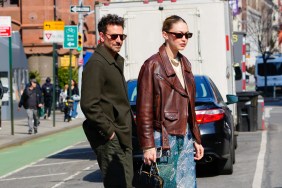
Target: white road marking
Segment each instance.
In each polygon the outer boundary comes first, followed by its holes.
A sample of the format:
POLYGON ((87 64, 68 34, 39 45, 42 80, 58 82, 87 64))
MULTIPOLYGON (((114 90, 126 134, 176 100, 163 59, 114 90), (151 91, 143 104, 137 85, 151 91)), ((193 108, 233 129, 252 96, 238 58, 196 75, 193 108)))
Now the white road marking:
POLYGON ((51 174, 43 175, 32 176, 24 177, 14 178, 4 179, 0 179, 0 181, 7 181, 16 180, 29 179, 38 178, 52 176, 64 175, 67 173, 59 173, 55 174, 51 174))
POLYGON ((257 162, 256 164, 256 168, 253 180, 252 187, 255 188, 261 188, 263 172, 264 168, 264 163, 266 150, 267 140, 267 131, 265 130, 266 131, 262 131, 262 135, 260 149, 258 156, 257 162))
POLYGON ((35 164, 40 162, 41 161, 42 161, 47 158, 63 151, 71 148, 78 144, 83 143, 81 140, 80 142, 78 142, 75 144, 62 149, 51 154, 43 158, 38 160, 38 161, 33 162, 18 169, 7 174, 0 177, 0 180, 6 177, 16 173, 29 167, 35 164))
POLYGON ((74 160, 72 161, 68 161, 64 162, 54 163, 42 164, 34 165, 30 166, 30 168, 37 167, 47 166, 58 165, 70 163, 75 163, 85 161, 87 160, 74 160))
POLYGON ((58 183, 52 187, 50 188, 56 188, 60 186, 66 182, 72 179, 76 176, 80 174, 84 171, 86 171, 93 167, 98 163, 95 163, 95 165, 90 165, 92 166, 87 167, 81 171, 79 171, 72 175, 68 177, 62 181, 58 183))

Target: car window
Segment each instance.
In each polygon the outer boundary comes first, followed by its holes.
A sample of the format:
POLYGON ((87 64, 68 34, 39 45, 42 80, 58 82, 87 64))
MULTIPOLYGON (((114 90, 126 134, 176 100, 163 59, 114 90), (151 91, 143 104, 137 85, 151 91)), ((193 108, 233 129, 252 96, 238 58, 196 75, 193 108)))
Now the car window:
POLYGON ((137 81, 135 80, 131 81, 129 81, 127 82, 128 90, 128 100, 131 102, 136 102, 137 94, 137 81))
POLYGON ((214 83, 210 78, 209 81, 211 85, 211 88, 212 86, 214 93, 215 91, 215 96, 218 102, 221 103, 225 104, 223 99, 218 89, 214 83))
POLYGON ((210 92, 209 93, 208 87, 206 83, 202 77, 195 77, 196 89, 196 98, 207 98, 211 97, 210 92))

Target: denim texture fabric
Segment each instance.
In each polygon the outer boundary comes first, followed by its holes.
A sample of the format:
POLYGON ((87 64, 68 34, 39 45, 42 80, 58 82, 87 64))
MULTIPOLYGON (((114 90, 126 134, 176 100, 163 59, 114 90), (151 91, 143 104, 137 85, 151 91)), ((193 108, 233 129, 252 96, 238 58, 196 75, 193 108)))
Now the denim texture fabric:
MULTIPOLYGON (((170 157, 164 156, 157 160, 158 167, 160 172, 160 176, 164 179, 164 188, 169 188, 173 187, 178 188, 197 188, 196 181, 196 171, 194 157, 194 149, 192 135, 189 129, 189 126, 187 126, 187 131, 185 136, 179 136, 169 135, 169 140, 171 152, 170 157)), ((160 132, 154 131, 154 138, 156 147, 160 147, 161 143, 162 137, 160 132)))

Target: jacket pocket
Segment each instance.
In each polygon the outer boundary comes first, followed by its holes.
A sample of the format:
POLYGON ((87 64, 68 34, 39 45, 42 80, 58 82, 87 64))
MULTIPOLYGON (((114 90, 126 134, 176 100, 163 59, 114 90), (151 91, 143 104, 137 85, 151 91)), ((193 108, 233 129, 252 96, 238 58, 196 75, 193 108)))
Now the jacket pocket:
POLYGON ((174 121, 179 119, 179 113, 177 112, 165 112, 165 119, 169 120, 170 121, 174 121))

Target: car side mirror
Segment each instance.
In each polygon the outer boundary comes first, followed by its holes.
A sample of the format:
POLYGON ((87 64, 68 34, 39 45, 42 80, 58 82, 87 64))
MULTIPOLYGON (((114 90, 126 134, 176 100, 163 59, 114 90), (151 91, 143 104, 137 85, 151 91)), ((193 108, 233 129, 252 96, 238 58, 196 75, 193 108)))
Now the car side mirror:
POLYGON ((236 95, 232 95, 228 94, 226 96, 227 100, 226 104, 229 105, 229 104, 233 104, 238 102, 238 97, 236 95))

